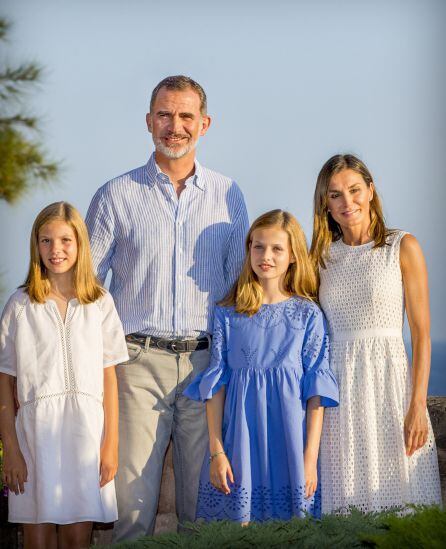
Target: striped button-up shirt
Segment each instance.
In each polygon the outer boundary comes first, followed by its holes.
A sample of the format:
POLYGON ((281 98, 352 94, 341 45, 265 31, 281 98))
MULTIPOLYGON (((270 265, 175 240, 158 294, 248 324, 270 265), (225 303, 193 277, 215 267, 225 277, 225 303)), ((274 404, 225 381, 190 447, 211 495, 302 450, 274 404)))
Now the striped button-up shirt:
POLYGON ((196 337, 212 331, 213 311, 216 302, 224 297, 239 274, 244 256, 244 240, 248 227, 247 211, 241 191, 234 181, 208 169, 195 162, 195 174, 186 180, 184 189, 178 197, 168 177, 159 170, 153 154, 148 163, 108 182, 97 191, 90 205, 86 219, 90 235, 93 260, 99 279, 103 283, 111 269, 110 290, 126 334, 138 332, 159 337, 196 337))

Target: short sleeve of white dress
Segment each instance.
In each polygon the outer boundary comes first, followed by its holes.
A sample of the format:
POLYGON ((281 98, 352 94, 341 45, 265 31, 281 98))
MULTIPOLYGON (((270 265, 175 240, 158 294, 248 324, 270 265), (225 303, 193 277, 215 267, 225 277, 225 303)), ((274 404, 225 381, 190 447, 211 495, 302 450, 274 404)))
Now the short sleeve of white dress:
POLYGON ((17 321, 16 315, 17 313, 17 301, 14 294, 8 301, 2 313, 0 324, 0 372, 16 377, 17 373, 17 362, 15 344, 15 337, 17 321))
POLYGON ((111 294, 107 292, 99 301, 98 303, 102 313, 102 326, 103 348, 103 364, 104 368, 118 364, 129 360, 123 328, 114 304, 111 294))

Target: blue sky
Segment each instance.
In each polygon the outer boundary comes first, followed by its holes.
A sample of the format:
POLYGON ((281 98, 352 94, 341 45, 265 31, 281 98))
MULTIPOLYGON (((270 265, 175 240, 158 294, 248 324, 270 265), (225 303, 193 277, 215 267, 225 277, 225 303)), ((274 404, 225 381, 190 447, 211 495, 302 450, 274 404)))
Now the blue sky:
POLYGON ((198 158, 204 164, 237 180, 245 194, 251 219, 274 206, 290 210, 299 218, 309 238, 311 230, 312 196, 317 173, 326 159, 336 152, 354 152, 368 164, 383 200, 388 224, 416 234, 425 251, 430 275, 433 341, 446 341, 443 318, 446 305, 446 291, 444 282, 446 218, 445 164, 446 124, 444 101, 446 94, 445 34, 446 4, 440 0, 341 1, 227 1, 223 3, 137 0, 122 1, 112 0, 3 0, 1 13, 14 23, 9 42, 2 55, 11 61, 37 60, 47 68, 42 85, 29 96, 26 107, 42 116, 44 143, 53 156, 65 162, 61 182, 35 191, 14 206, 0 204, 0 250, 3 291, 1 303, 24 278, 28 260, 28 238, 33 218, 44 205, 66 198, 85 213, 94 191, 109 178, 145 163, 153 147, 144 123, 151 90, 165 75, 183 73, 199 81, 206 90, 213 124, 199 145, 198 158))

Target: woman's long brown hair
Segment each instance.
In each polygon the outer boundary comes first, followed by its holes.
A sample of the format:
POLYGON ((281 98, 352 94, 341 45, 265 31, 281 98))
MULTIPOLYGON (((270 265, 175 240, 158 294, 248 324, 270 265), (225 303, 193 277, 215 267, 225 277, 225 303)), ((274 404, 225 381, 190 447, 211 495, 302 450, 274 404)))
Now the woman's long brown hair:
POLYGON ((339 225, 333 218, 328 210, 327 202, 328 190, 331 179, 334 175, 346 169, 350 169, 361 175, 368 188, 373 183, 373 195, 370 204, 370 212, 371 222, 369 232, 376 248, 385 245, 389 231, 386 227, 380 199, 370 171, 360 159, 351 154, 339 155, 332 156, 324 165, 318 176, 314 196, 314 208, 313 233, 310 254, 311 259, 316 269, 325 268, 331 243, 342 238, 342 231, 339 225))

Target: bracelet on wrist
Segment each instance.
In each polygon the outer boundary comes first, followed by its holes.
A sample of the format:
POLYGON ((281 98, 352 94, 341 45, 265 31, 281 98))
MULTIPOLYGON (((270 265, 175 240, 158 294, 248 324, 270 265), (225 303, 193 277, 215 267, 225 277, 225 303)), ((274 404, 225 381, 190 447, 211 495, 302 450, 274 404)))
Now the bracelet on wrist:
POLYGON ((215 453, 214 453, 209 456, 209 461, 212 462, 214 458, 220 455, 225 455, 225 451, 220 451, 215 453))

